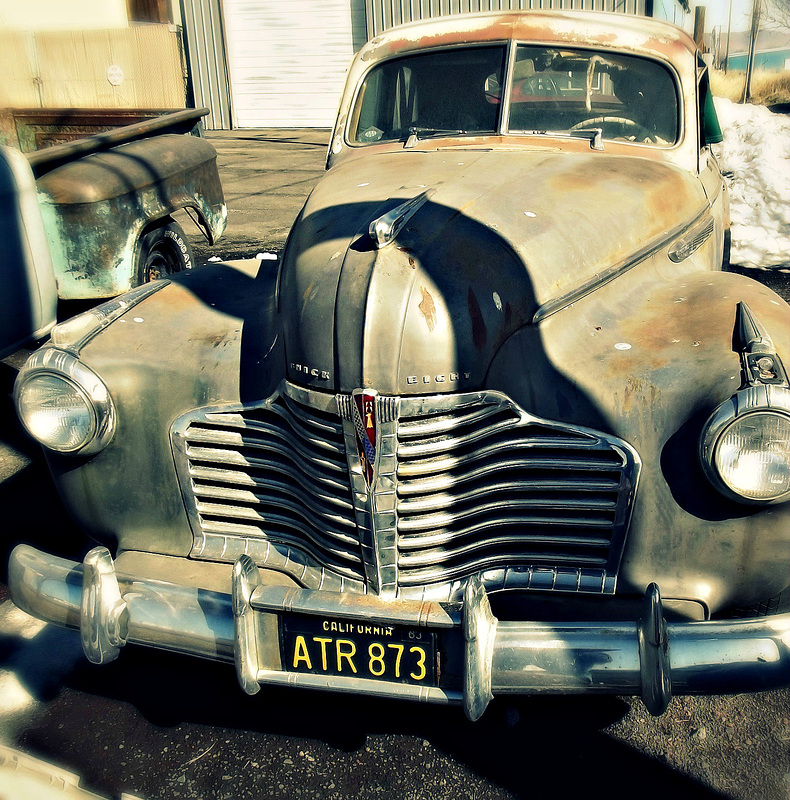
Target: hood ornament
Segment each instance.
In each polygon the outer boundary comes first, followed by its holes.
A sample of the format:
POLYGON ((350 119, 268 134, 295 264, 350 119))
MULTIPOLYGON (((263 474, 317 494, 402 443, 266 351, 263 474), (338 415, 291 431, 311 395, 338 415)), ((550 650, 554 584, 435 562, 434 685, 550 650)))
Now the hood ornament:
POLYGON ((383 247, 392 242, 406 223, 435 192, 435 189, 431 188, 409 200, 402 203, 393 209, 370 223, 369 234, 378 249, 383 247))

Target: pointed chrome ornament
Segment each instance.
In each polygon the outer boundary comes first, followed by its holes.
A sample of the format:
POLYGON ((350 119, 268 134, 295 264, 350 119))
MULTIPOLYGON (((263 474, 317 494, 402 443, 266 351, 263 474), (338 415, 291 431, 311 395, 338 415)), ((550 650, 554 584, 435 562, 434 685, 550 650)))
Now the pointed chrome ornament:
POLYGON ((740 354, 745 385, 759 385, 763 384, 783 386, 790 386, 783 364, 777 353, 773 342, 769 334, 745 302, 740 302, 738 306, 735 335, 736 345, 740 354))
POLYGON ((409 200, 402 203, 393 209, 370 223, 369 234, 379 249, 392 242, 408 221, 431 196, 435 193, 435 189, 431 188, 409 200))

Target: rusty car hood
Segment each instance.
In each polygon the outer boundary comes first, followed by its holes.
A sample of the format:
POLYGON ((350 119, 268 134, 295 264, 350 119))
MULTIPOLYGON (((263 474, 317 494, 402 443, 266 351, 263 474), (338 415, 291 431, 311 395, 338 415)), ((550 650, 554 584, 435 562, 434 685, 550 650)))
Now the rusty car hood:
POLYGON ((537 311, 595 283, 598 276, 664 239, 684 220, 692 221, 707 205, 700 183, 685 171, 657 160, 599 153, 564 153, 548 150, 453 150, 403 151, 349 160, 332 169, 314 190, 292 232, 284 257, 280 301, 290 379, 337 391, 367 386, 389 393, 449 391, 480 387, 493 354, 511 333, 532 321, 537 311), (406 200, 428 191, 431 198, 415 213, 393 243, 377 249, 367 231, 371 222, 406 200))

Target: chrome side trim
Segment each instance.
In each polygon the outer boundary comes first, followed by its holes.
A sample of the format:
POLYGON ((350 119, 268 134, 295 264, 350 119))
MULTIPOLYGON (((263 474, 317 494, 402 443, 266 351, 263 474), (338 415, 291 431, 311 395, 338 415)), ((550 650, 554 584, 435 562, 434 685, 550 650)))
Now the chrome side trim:
POLYGON ((124 314, 155 293, 169 285, 170 280, 159 280, 139 286, 124 294, 79 315, 56 325, 52 330, 51 339, 53 345, 67 350, 76 356, 99 333, 124 314))
POLYGON ((674 263, 679 263, 689 257, 701 247, 713 233, 714 227, 714 222, 712 218, 707 220, 703 218, 699 225, 690 230, 676 241, 668 251, 668 257, 674 263))
POLYGON ((622 260, 608 269, 603 271, 566 294, 542 304, 533 315, 532 324, 537 324, 543 320, 574 303, 638 265, 663 249, 669 244, 692 228, 710 211, 707 204, 688 222, 682 223, 671 230, 655 238, 635 253, 622 260))

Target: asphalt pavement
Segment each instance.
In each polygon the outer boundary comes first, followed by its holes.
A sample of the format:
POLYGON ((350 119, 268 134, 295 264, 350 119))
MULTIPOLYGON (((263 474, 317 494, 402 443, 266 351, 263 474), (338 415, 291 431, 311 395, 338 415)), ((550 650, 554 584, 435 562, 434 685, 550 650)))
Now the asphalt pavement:
MULTIPOLYGON (((38 623, 15 608, 0 584, 0 740, 81 775, 84 786, 108 797, 127 792, 148 800, 178 798, 330 798, 443 799, 564 798, 605 794, 611 800, 695 799, 786 800, 790 795, 790 691, 712 698, 674 698, 666 715, 652 719, 638 699, 610 697, 496 699, 479 723, 467 723, 459 709, 269 688, 250 698, 238 688, 233 667, 129 646, 115 663, 99 668, 82 659, 78 635, 38 623)), ((209 249, 186 217, 180 220, 192 241, 198 266, 213 258, 271 257, 279 252, 307 194, 323 172, 328 130, 211 132, 207 137, 217 149, 230 220, 224 239, 209 249)), ((0 365, 0 503, 2 526, 0 581, 12 542, 23 541, 75 558, 87 545, 62 510, 39 451, 19 430, 8 397, 19 358, 0 365)), ((762 275, 786 295, 790 277, 785 271, 762 275)))

